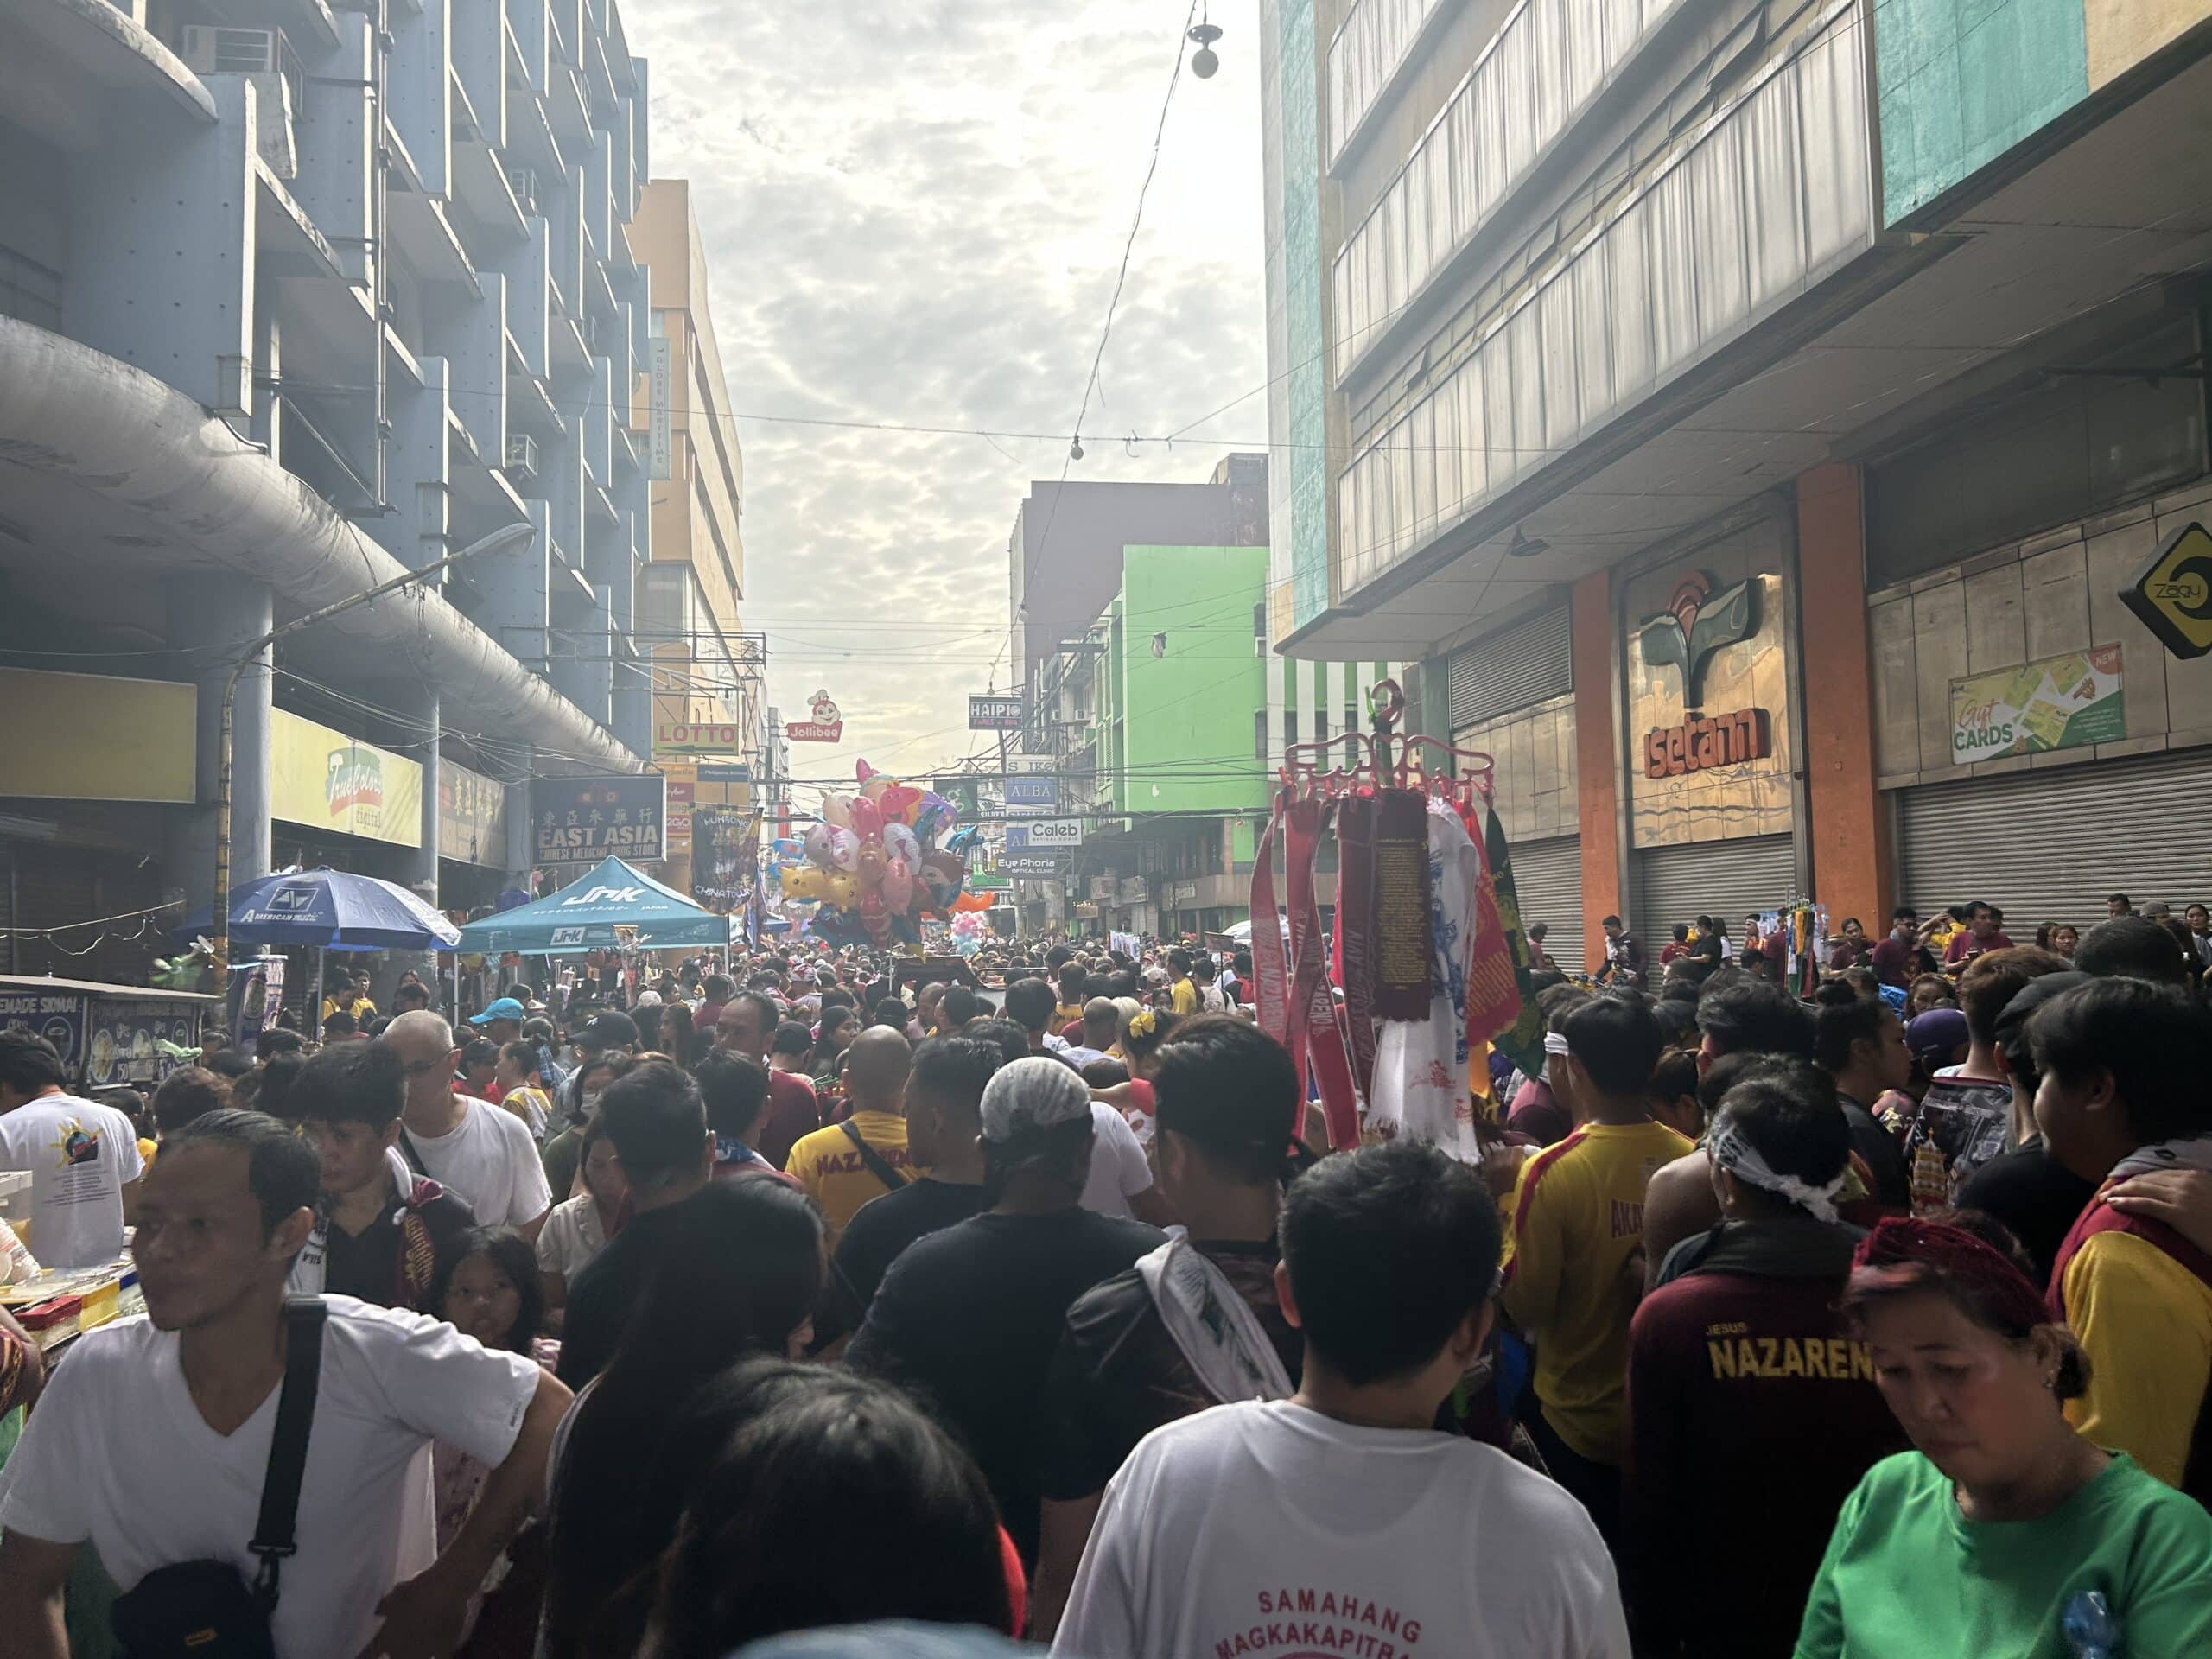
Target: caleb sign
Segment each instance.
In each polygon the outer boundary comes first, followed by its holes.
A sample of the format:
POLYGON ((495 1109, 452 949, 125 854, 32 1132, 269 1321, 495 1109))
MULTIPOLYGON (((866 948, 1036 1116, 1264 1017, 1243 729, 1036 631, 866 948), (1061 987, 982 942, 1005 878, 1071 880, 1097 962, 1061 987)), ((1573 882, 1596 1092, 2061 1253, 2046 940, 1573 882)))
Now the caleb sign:
POLYGON ((818 690, 810 701, 809 721, 787 723, 785 734, 790 741, 836 743, 841 740, 842 728, 841 711, 825 690, 818 690))

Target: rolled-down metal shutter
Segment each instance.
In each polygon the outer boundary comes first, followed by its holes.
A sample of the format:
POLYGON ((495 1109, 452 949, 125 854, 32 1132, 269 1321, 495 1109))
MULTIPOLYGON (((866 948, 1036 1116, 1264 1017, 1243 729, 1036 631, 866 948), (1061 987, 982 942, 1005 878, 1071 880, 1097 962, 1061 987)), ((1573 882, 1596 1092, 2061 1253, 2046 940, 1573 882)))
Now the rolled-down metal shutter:
POLYGON ((1677 924, 1692 922, 1700 914, 1710 915, 1736 934, 1745 915, 1781 908, 1793 895, 1796 884, 1793 836, 1786 834, 1649 849, 1637 855, 1636 929, 1654 958, 1677 924))
POLYGON ((1447 664, 1449 724, 1454 730, 1573 690, 1567 607, 1561 606, 1453 652, 1447 664))
POLYGON ((1583 948, 1582 880, 1580 837, 1573 836, 1511 844, 1509 848, 1510 863, 1523 927, 1540 922, 1548 925, 1550 953, 1566 966, 1569 958, 1580 957, 1583 948))
POLYGON ((2107 896, 2125 891, 2139 906, 2161 899, 2178 906, 2212 895, 2212 746, 2176 752, 1913 787, 1900 791, 1897 851, 1904 899, 1926 914, 1943 906, 1981 899, 2005 910, 2006 935, 2027 944, 2041 923, 2063 921, 2084 928, 2104 918, 2107 896))

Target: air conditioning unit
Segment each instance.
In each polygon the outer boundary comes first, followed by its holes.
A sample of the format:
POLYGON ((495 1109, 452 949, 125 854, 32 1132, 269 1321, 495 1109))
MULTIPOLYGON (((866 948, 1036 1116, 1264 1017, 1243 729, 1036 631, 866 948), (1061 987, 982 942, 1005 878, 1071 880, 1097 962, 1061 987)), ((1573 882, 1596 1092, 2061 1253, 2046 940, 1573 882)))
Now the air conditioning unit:
POLYGON ((533 215, 538 211, 537 172, 533 168, 518 167, 509 169, 507 175, 510 187, 525 215, 533 215))
POLYGON ((525 433, 512 433, 507 437, 505 465, 503 470, 512 481, 536 482, 539 475, 539 464, 537 447, 533 438, 525 433))
POLYGON ((182 55, 187 67, 197 73, 270 73, 282 70, 283 52, 281 31, 266 28, 188 26, 182 29, 182 55))

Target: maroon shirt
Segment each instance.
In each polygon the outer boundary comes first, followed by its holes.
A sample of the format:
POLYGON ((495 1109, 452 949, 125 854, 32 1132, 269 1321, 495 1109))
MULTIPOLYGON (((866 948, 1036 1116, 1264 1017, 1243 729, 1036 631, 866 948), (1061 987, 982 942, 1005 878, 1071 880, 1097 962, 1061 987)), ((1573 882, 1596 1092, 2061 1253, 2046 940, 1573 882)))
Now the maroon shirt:
POLYGON ((1905 1446, 1905 1438, 1876 1388, 1864 1344, 1850 1339, 1835 1309, 1844 1276, 1794 1277, 1721 1271, 1694 1273, 1662 1286, 1643 1299, 1631 1321, 1627 1395, 1630 1440, 1622 1494, 1627 1600, 1635 1612, 1640 1655, 1723 1659, 1786 1655, 1793 1649, 1805 1600, 1844 1501, 1874 1461, 1905 1446), (1713 1563, 1756 1563, 1757 1593, 1715 1599, 1713 1563))
POLYGON ((823 1126, 817 1098, 812 1086, 802 1077, 770 1068, 768 1099, 754 1133, 753 1148, 775 1168, 782 1170, 797 1140, 823 1126))

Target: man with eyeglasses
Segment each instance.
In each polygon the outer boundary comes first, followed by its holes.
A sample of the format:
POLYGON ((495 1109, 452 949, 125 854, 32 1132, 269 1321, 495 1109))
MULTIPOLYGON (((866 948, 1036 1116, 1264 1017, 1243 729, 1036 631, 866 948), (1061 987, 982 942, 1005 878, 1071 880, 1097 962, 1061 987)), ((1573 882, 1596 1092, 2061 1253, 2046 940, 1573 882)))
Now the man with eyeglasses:
POLYGON ((533 1242, 550 1206, 550 1194, 537 1147, 524 1121, 488 1103, 461 1094, 454 1088, 457 1052, 449 1024, 436 1014, 420 1010, 396 1017, 378 1040, 399 1056, 407 1089, 397 1148, 415 1173, 428 1176, 468 1203, 480 1224, 512 1225, 533 1242))

